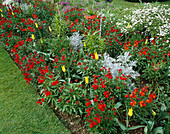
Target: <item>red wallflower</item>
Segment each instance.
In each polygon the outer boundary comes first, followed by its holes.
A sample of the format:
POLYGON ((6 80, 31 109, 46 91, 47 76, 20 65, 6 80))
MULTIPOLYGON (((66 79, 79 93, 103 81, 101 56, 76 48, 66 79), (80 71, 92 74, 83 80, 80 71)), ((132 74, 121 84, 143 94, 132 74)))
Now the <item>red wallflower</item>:
POLYGON ((129 96, 129 91, 128 94, 125 95, 126 98, 130 97, 129 96))
POLYGON ((51 92, 46 90, 42 92, 45 92, 46 97, 47 97, 52 94, 51 93, 51 92))
POLYGON ((91 103, 91 101, 87 102, 86 103, 87 108, 91 103))
POLYGON ((137 104, 136 101, 131 99, 130 105, 133 107, 137 104))
POLYGON ((55 86, 59 83, 56 79, 56 81, 53 81, 51 85, 54 86, 55 86))
POLYGON ((120 76, 120 80, 127 80, 127 78, 125 77, 120 76))
POLYGON ((94 102, 98 102, 97 98, 94 98, 93 102, 94 100, 94 102))
POLYGON ((59 102, 61 102, 61 98, 62 100, 61 96, 58 101, 59 102))
POLYGON ((104 95, 107 99, 111 93, 109 91, 105 91, 104 94, 104 95))
POLYGON ((37 19, 39 17, 34 13, 32 14, 33 18, 37 19))
POLYGON ((144 96, 146 94, 142 91, 139 92, 141 96, 144 96))
POLYGON ((93 84, 92 86, 94 89, 95 91, 98 87, 99 89, 99 85, 95 85, 93 84))
POLYGON ((37 104, 43 105, 42 104, 41 100, 40 98, 37 102, 37 104))
POLYGON ((144 99, 143 101, 140 101, 139 103, 141 107, 146 106, 144 99))
POLYGON ((96 125, 98 124, 94 121, 93 120, 91 124, 90 122, 90 128, 92 128, 96 125))
POLYGON ((102 88, 105 88, 106 86, 107 85, 100 84, 102 88))
POLYGON ((94 107, 90 108, 87 108, 86 112, 87 112, 90 117, 90 112, 94 107))
POLYGON ((131 92, 133 93, 129 96, 132 98, 136 98, 137 97, 135 92, 131 92))
POLYGON ((101 121, 101 119, 97 117, 94 117, 94 118, 99 124, 101 121))
POLYGON ((45 102, 45 99, 44 98, 40 99, 43 101, 41 102, 45 102))
POLYGON ((98 106, 98 110, 99 109, 103 112, 105 110, 106 104, 101 104, 101 102, 98 106))
POLYGON ((86 19, 94 19, 98 16, 97 15, 94 15, 90 16, 86 16, 86 19))
POLYGON ((78 23, 78 18, 74 21, 78 23))
POLYGON ((154 92, 148 96, 151 97, 149 98, 156 99, 156 95, 154 92))
POLYGON ((78 65, 82 65, 81 62, 78 62, 77 66, 78 65))
POLYGON ((153 102, 153 100, 149 98, 149 99, 146 100, 147 103, 149 103, 153 102))

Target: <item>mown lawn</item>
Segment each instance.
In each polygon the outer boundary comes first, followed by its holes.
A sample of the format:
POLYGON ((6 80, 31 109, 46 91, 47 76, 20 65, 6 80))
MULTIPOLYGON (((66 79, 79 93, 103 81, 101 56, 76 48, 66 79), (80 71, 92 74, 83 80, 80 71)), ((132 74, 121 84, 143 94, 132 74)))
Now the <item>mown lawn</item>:
POLYGON ((42 107, 36 103, 39 96, 36 93, 36 92, 31 86, 27 85, 21 72, 12 60, 9 55, 4 49, 1 44, 0 47, 0 134, 14 134, 12 133, 19 134, 53 134, 69 134, 70 132, 60 121, 57 117, 48 106, 42 107))

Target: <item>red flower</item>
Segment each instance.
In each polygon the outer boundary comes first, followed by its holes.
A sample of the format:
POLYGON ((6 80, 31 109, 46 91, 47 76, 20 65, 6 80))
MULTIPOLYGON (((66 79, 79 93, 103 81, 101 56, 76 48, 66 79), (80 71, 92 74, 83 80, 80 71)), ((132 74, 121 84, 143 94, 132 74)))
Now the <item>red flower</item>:
POLYGON ((98 16, 97 15, 94 15, 90 16, 86 16, 86 19, 94 19, 98 16))
POLYGON ((82 65, 81 62, 78 62, 77 66, 78 65, 82 65))
POLYGON ((112 111, 116 110, 116 108, 113 108, 112 111))
POLYGON ((87 108, 86 112, 87 112, 90 117, 90 112, 93 108, 94 107, 90 108, 87 108))
POLYGON ((47 97, 52 94, 51 93, 51 92, 46 90, 42 92, 45 92, 46 97, 47 97))
POLYGON ((79 101, 77 99, 76 104, 79 105, 79 101))
POLYGON ((133 93, 129 96, 132 98, 136 98, 137 97, 135 92, 131 92, 133 93))
POLYGON ((103 87, 101 88, 105 88, 106 86, 107 85, 99 84, 103 87))
POLYGON ((31 42, 32 40, 30 37, 26 39, 27 43, 28 41, 31 42))
POLYGON ((37 104, 43 105, 42 104, 41 100, 40 98, 37 102, 37 104))
POLYGON ((59 102, 61 102, 61 98, 62 100, 61 96, 58 101, 59 102))
POLYGON ((59 83, 56 79, 56 81, 53 81, 51 85, 54 86, 55 86, 59 83))
POLYGON ((91 103, 91 101, 87 102, 86 103, 87 108, 91 103))
POLYGON ((146 100, 147 103, 149 103, 153 102, 153 100, 149 98, 149 99, 146 100))
POLYGON ((100 123, 101 121, 101 119, 97 117, 94 117, 94 120, 95 118, 97 122, 100 123))
POLYGON ((11 37, 11 34, 8 34, 7 37, 11 37))
POLYGON ((140 101, 139 103, 141 107, 146 106, 144 99, 143 101, 140 101))
POLYGON ((139 92, 141 96, 144 96, 146 94, 142 91, 139 92))
POLYGON ((127 80, 127 78, 126 77, 122 77, 121 75, 120 80, 127 80))
POLYGON ((117 89, 119 89, 121 88, 117 86, 117 89))
POLYGON ((110 92, 109 91, 105 91, 104 94, 105 97, 108 98, 110 94, 110 92))
POLYGON ((98 87, 99 89, 99 85, 95 85, 93 84, 92 86, 94 89, 95 91, 98 87))
POLYGON ((94 126, 98 124, 94 121, 92 121, 91 125, 90 123, 90 128, 94 127, 94 126))
POLYGON ((84 67, 84 71, 85 70, 89 67, 85 66, 87 67, 84 67))
POLYGON ((40 99, 43 101, 41 102, 45 102, 45 99, 44 98, 40 99))
POLYGON ((32 14, 33 18, 37 19, 39 17, 35 14, 36 13, 32 14))
POLYGON ((105 110, 106 104, 101 104, 101 102, 98 106, 98 110, 99 109, 103 112, 105 110))
POLYGON ((131 100, 130 105, 133 107, 137 104, 135 100, 131 100))
POLYGON ((58 62, 58 60, 59 59, 55 58, 55 61, 58 62))
POLYGON ((156 95, 154 92, 148 96, 151 97, 149 98, 156 99, 156 95))
POLYGON ((94 100, 94 102, 98 102, 97 98, 94 98, 93 102, 94 100))
POLYGON ((78 23, 78 18, 74 21, 78 23))

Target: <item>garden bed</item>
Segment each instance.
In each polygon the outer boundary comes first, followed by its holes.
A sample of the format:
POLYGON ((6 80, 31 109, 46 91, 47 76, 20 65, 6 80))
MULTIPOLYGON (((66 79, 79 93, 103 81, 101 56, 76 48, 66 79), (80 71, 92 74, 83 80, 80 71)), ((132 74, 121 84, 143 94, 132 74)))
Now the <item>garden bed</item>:
POLYGON ((94 1, 83 1, 80 3, 76 1, 61 1, 54 6, 39 0, 25 3, 17 4, 16 8, 0 5, 1 19, 0 24, 2 33, 1 37, 4 47, 11 55, 25 77, 26 82, 34 87, 41 97, 36 102, 43 106, 46 102, 54 111, 67 125, 74 133, 88 133, 92 132, 103 133, 163 133, 168 131, 167 122, 168 124, 168 110, 169 100, 166 100, 168 92, 169 80, 168 81, 169 57, 169 52, 168 48, 169 38, 169 21, 167 17, 170 9, 166 6, 162 5, 161 7, 157 4, 140 4, 135 8, 130 9, 126 8, 120 12, 122 7, 118 7, 102 2, 97 3, 94 1), (122 16, 115 16, 122 13, 122 16), (159 19, 159 15, 163 17, 159 19))

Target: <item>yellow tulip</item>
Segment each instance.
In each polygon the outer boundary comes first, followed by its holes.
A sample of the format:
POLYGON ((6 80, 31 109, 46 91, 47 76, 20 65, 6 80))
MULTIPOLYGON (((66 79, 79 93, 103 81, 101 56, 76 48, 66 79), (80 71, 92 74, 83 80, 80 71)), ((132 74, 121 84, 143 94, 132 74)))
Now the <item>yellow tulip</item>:
POLYGON ((149 39, 146 39, 145 44, 146 45, 148 40, 149 39))
POLYGON ((49 30, 51 33, 52 30, 50 26, 49 25, 49 30))
POLYGON ((34 34, 32 34, 32 39, 35 40, 34 34))
POLYGON ((1 17, 3 17, 3 14, 1 14, 1 17))
POLYGON ((155 116, 156 114, 156 112, 152 110, 152 115, 155 116))
POLYGON ((2 12, 1 8, 0 11, 1 12, 2 12))
POLYGON ((131 106, 131 109, 129 109, 128 115, 131 116, 133 115, 133 110, 131 106))
POLYGON ((129 28, 130 24, 129 22, 127 28, 129 28))
POLYGON ((84 47, 86 47, 85 41, 84 43, 84 47))
POLYGON ((12 12, 13 17, 14 15, 14 13, 12 12))
POLYGON ((36 22, 35 24, 36 28, 38 28, 38 24, 36 22))
POLYGON ((85 79, 86 84, 88 84, 89 83, 88 78, 88 76, 86 76, 85 79))
POLYGON ((62 71, 65 72, 66 70, 64 64, 62 67, 62 71))
POLYGON ((98 55, 96 51, 95 54, 95 59, 98 60, 98 55))
POLYGON ((43 42, 42 37, 40 40, 42 44, 43 42))

